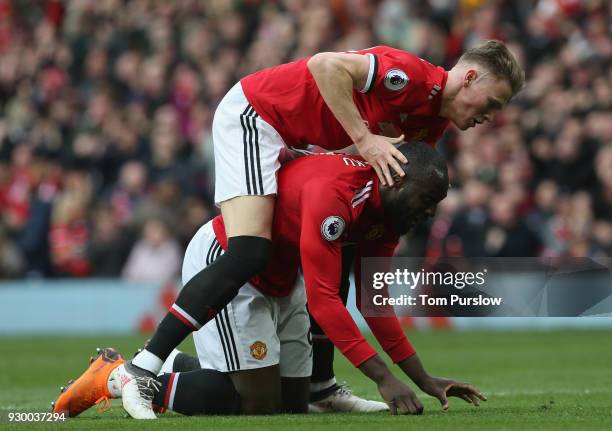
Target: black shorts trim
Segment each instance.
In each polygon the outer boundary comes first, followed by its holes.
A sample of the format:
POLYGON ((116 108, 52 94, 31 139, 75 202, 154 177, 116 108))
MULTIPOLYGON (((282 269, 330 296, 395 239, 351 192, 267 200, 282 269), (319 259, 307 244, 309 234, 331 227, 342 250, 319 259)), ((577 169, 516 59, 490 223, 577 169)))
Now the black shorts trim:
POLYGON ((263 181, 261 167, 259 140, 259 132, 256 124, 256 120, 259 116, 255 111, 253 107, 249 104, 240 116, 240 120, 243 131, 243 144, 244 148, 243 155, 245 167, 245 180, 247 187, 247 191, 248 195, 264 195, 263 181))

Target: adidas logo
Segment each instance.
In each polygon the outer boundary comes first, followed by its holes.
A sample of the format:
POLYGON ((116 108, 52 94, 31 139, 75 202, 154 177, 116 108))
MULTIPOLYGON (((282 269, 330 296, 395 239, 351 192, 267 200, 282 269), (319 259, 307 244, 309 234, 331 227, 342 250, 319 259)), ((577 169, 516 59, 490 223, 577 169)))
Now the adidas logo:
POLYGON ((435 84, 432 88, 429 95, 428 96, 428 100, 432 100, 432 98, 436 96, 441 89, 441 88, 439 85, 435 84))

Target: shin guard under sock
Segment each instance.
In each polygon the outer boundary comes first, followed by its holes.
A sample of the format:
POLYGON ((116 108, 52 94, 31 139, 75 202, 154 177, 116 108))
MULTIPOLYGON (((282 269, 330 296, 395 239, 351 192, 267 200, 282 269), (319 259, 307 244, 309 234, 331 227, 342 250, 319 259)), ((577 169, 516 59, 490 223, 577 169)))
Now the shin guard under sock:
MULTIPOLYGON (((227 251, 214 259, 213 253, 208 253, 207 262, 208 266, 201 271, 185 284, 176 301, 158 327, 146 349, 154 355, 164 361, 173 349, 179 345, 190 333, 198 329, 211 319, 235 297, 239 289, 253 276, 264 268, 271 252, 271 241, 265 238, 250 236, 229 237, 227 251)), ((149 370, 156 373, 160 370, 149 370)), ((140 366, 136 360, 135 365, 140 366)))

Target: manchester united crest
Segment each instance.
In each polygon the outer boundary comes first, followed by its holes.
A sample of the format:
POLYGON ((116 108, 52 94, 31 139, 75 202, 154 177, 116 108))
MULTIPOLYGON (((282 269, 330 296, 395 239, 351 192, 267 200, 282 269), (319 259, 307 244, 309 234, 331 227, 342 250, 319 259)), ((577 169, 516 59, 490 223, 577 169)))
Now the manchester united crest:
POLYGON ((385 231, 384 225, 380 224, 374 224, 376 225, 372 225, 368 232, 366 233, 365 238, 366 240, 371 241, 376 240, 382 237, 385 231))
POLYGON ((257 360, 262 360, 266 357, 267 353, 267 348, 266 344, 260 341, 256 341, 250 346, 250 350, 251 356, 257 360))

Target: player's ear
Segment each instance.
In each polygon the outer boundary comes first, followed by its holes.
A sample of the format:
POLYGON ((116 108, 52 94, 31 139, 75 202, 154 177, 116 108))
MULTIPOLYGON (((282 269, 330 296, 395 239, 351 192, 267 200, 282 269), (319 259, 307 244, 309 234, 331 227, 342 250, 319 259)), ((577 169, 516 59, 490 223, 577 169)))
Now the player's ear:
POLYGON ((463 86, 467 88, 470 85, 476 80, 479 75, 479 71, 473 68, 469 68, 466 72, 464 76, 464 79, 463 86))

